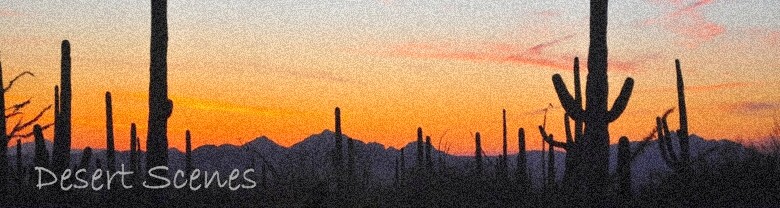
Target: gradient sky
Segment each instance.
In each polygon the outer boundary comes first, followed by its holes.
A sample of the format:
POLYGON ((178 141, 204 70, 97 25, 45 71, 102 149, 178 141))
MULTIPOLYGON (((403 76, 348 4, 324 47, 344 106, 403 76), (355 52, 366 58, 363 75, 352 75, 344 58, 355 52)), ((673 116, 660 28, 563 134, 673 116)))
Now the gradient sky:
MULTIPOLYGON (((363 0, 239 1, 169 0, 168 92, 175 105, 168 131, 170 146, 182 149, 185 129, 193 130, 193 145, 242 143, 264 134, 285 147, 333 126, 333 107, 342 107, 343 132, 361 140, 399 147, 415 139, 418 125, 441 148, 457 154, 473 154, 473 131, 483 134, 483 147, 490 155, 499 152, 501 144, 501 109, 507 109, 511 152, 516 152, 517 127, 527 128, 528 148, 539 149, 541 140, 535 127, 543 123, 542 107, 553 104, 548 116, 548 132, 561 136, 563 111, 559 106, 551 81, 552 74, 561 73, 571 88, 572 57, 581 56, 584 69, 588 43, 588 0, 509 1, 433 0, 363 0)), ((610 127, 613 143, 622 134, 638 141, 655 127, 654 118, 676 104, 674 58, 681 58, 686 83, 690 131, 703 137, 754 140, 767 135, 780 105, 780 77, 780 4, 773 0, 626 0, 609 2, 610 99, 616 97, 625 77, 633 77, 637 84, 626 112, 610 127)), ((128 149, 130 122, 138 123, 140 137, 145 140, 148 106, 150 1, 127 0, 109 1, 80 1, 0 0, 0 51, 6 80, 23 71, 32 71, 37 77, 24 77, 7 95, 7 105, 32 98, 27 117, 53 102, 53 86, 59 84, 60 41, 67 39, 71 42, 73 62, 73 148, 105 147, 104 91, 113 93, 116 148, 128 149)), ((49 112, 41 123, 52 123, 53 115, 49 112)), ((678 127, 673 113, 671 127, 678 127)))

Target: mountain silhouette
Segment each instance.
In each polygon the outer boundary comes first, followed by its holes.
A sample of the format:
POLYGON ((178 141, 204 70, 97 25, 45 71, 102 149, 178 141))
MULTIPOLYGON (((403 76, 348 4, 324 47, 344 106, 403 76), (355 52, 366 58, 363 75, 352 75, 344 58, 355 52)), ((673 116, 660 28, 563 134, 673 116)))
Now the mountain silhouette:
MULTIPOLYGON (((264 160, 272 166, 280 177, 283 173, 298 174, 308 174, 318 177, 325 177, 330 163, 329 156, 334 145, 334 132, 327 129, 318 134, 314 134, 289 147, 283 147, 264 135, 241 145, 205 145, 192 150, 194 167, 203 171, 216 171, 227 174, 234 169, 254 168, 259 172, 264 160)), ((366 169, 375 181, 385 185, 392 183, 395 159, 400 155, 400 150, 374 142, 366 143, 355 138, 355 146, 358 156, 355 168, 361 172, 366 169)), ((651 181, 654 174, 666 173, 671 171, 660 157, 657 141, 652 141, 643 154, 638 157, 632 167, 632 181, 640 186, 651 181)), ((707 140, 695 135, 690 135, 693 157, 707 153, 703 159, 718 160, 726 156, 729 150, 738 154, 744 153, 745 147, 737 143, 726 140, 707 140)), ((434 161, 438 162, 441 158, 449 167, 468 171, 473 162, 473 156, 450 155, 433 148, 432 153, 434 161)), ((529 173, 535 186, 542 186, 544 170, 541 165, 541 150, 527 151, 529 173)), ((184 170, 184 153, 180 150, 172 148, 168 150, 170 160, 168 167, 172 170, 184 170)), ((411 168, 415 166, 416 143, 412 141, 405 145, 406 168, 411 168)), ((556 177, 558 181, 562 180, 565 162, 565 152, 555 151, 556 177)), ((22 143, 22 151, 25 164, 32 164, 34 149, 34 142, 22 143)), ((498 161, 498 156, 486 156, 486 172, 494 172, 498 161)), ((610 145, 610 171, 615 172, 617 144, 610 145)), ((117 152, 117 169, 123 163, 128 165, 129 151, 117 152)), ((92 162, 98 159, 105 161, 105 149, 93 149, 92 162)), ((515 171, 516 154, 508 157, 510 171, 515 171)), ((71 158, 81 159, 82 149, 72 149, 71 158)), ((13 165, 16 159, 14 150, 7 153, 13 165)), ((47 141, 47 148, 51 149, 52 142, 47 141)), ((141 153, 141 159, 145 158, 145 153, 141 153)), ((676 142, 674 148, 680 148, 676 142)), ((352 138, 345 134, 344 138, 352 138)), ((635 141, 631 146, 638 145, 635 141)), ((346 139, 342 142, 346 145, 346 139)), ((76 165, 75 161, 70 165, 76 165)))

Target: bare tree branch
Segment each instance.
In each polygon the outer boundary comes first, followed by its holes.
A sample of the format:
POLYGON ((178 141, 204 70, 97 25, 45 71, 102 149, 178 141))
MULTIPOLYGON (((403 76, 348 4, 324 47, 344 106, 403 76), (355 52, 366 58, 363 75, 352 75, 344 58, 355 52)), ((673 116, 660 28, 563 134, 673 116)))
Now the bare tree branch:
POLYGON ((29 75, 33 77, 35 76, 32 72, 28 71, 25 71, 15 77, 9 82, 8 86, 3 89, 6 93, 10 90, 13 85, 17 80, 25 75, 29 75))
POLYGON ((34 118, 27 122, 23 123, 21 123, 21 118, 20 120, 14 127, 9 135, 9 138, 13 138, 18 132, 32 125, 38 121, 43 115, 44 113, 50 109, 51 109, 52 105, 49 105, 38 113, 34 118))
POLYGON ((7 111, 13 109, 13 112, 18 112, 24 107, 31 103, 31 99, 27 99, 27 100, 21 103, 19 103, 5 109, 5 111, 7 111))

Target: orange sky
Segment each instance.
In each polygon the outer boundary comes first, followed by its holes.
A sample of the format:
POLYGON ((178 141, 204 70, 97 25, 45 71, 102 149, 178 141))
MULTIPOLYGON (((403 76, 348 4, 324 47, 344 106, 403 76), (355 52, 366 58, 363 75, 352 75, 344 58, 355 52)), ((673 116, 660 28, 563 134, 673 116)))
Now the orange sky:
MULTIPOLYGON (((550 5, 504 2, 469 4, 387 4, 371 1, 321 5, 317 3, 290 6, 284 3, 228 4, 207 7, 208 2, 169 1, 170 42, 168 61, 169 94, 175 105, 168 129, 170 147, 183 148, 185 129, 192 130, 194 146, 229 143, 239 144, 264 135, 287 147, 309 136, 333 127, 333 107, 342 107, 343 132, 353 138, 398 147, 415 139, 418 125, 437 143, 450 147, 450 153, 473 154, 473 131, 482 133, 484 150, 493 155, 501 148, 501 109, 507 109, 511 153, 516 150, 517 127, 526 128, 529 149, 538 149, 541 144, 537 127, 544 117, 539 110, 551 103, 556 107, 548 114, 548 132, 562 136, 562 114, 551 81, 552 74, 561 73, 571 88, 571 59, 587 56, 587 4, 568 4, 554 0, 550 5)), ((780 66, 777 36, 780 23, 765 14, 742 16, 743 3, 712 3, 708 1, 638 1, 610 3, 610 101, 616 97, 623 80, 630 76, 636 80, 633 96, 623 116, 610 126, 613 140, 624 134, 637 141, 655 127, 654 117, 676 104, 674 58, 681 58, 686 81, 690 131, 706 138, 757 139, 767 134, 780 104, 778 70, 780 66)), ((53 102, 53 86, 59 83, 59 41, 70 39, 73 59, 73 148, 105 147, 104 91, 112 91, 117 149, 128 149, 130 122, 136 123, 143 142, 146 133, 149 48, 148 2, 122 2, 79 5, 14 1, 10 4, 0 4, 0 49, 5 81, 22 71, 32 71, 37 77, 24 77, 7 95, 7 105, 31 98, 33 103, 24 111, 31 114, 53 102)), ((50 123, 53 117, 50 112, 41 122, 50 123)))

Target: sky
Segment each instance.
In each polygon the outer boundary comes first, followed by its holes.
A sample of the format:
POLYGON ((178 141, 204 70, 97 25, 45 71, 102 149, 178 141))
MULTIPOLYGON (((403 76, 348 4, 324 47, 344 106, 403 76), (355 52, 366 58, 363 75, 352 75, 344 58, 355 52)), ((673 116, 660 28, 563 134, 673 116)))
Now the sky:
MULTIPOLYGON (((398 148, 415 139, 417 126, 432 137, 434 145, 453 154, 474 154, 473 132, 481 132, 485 152, 496 155, 501 149, 502 109, 507 109, 510 152, 517 152, 517 129, 525 127, 528 149, 539 149, 542 141, 536 127, 544 122, 544 108, 553 104, 547 115, 547 132, 563 136, 563 114, 550 77, 560 73, 571 88, 573 57, 581 57, 583 70, 587 59, 589 2, 584 0, 511 1, 433 0, 322 0, 258 1, 168 0, 169 35, 168 62, 169 95, 175 106, 167 128, 170 147, 183 149, 185 130, 192 130, 193 145, 241 144, 263 135, 286 147, 333 127, 334 107, 341 107, 343 133, 360 140, 398 148)), ((676 105, 674 60, 680 58, 685 79, 690 132, 705 138, 756 141, 769 133, 780 107, 780 75, 780 5, 772 0, 627 0, 610 2, 608 24, 610 104, 618 94, 624 78, 631 77, 637 82, 625 113, 609 127, 613 144, 622 135, 638 141, 655 127, 655 117, 676 105)), ((148 103, 150 24, 150 1, 123 0, 111 1, 79 1, 1 0, 0 9, 0 53, 7 85, 10 77, 28 70, 37 76, 21 78, 6 95, 7 105, 30 99, 32 103, 24 109, 25 120, 53 102, 53 87, 59 84, 60 41, 67 39, 71 42, 73 99, 73 148, 105 148, 105 91, 112 92, 116 147, 121 150, 129 149, 129 124, 136 123, 145 149, 148 103)), ((40 123, 52 123, 53 115, 50 110, 40 123)), ((677 114, 671 114, 671 128, 678 128, 677 114)), ((51 139, 51 128, 43 134, 51 139)))

